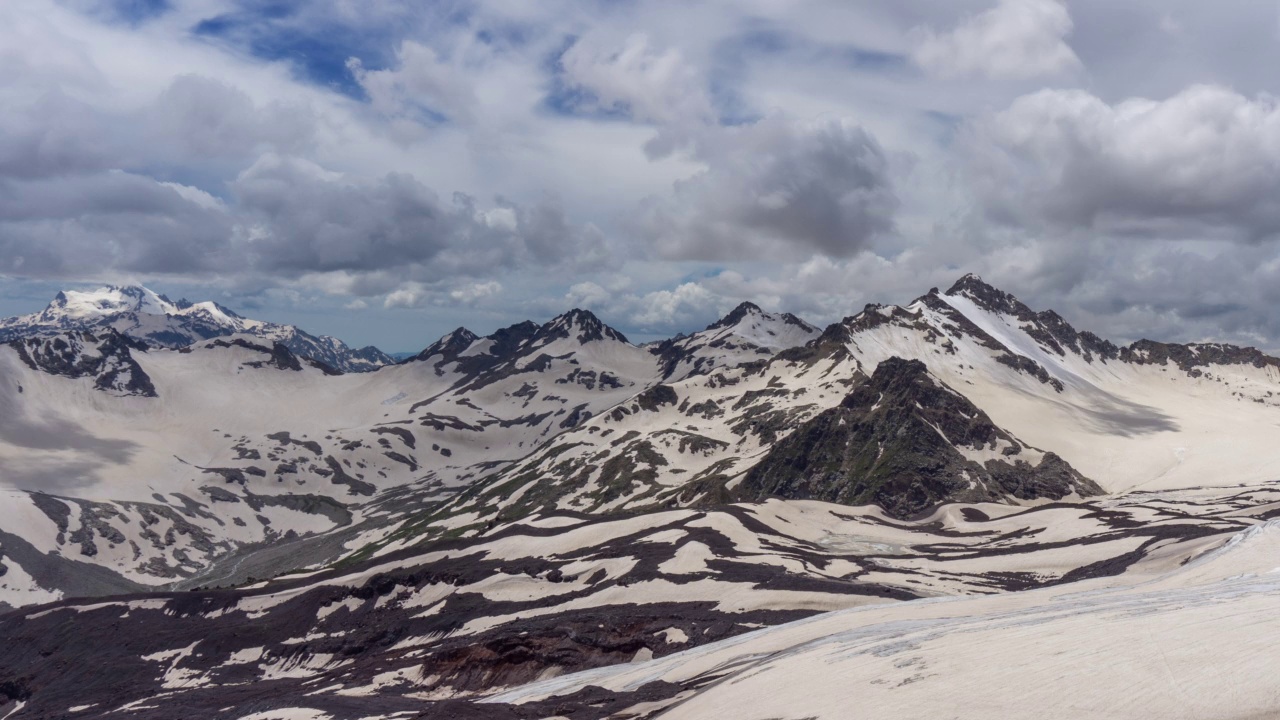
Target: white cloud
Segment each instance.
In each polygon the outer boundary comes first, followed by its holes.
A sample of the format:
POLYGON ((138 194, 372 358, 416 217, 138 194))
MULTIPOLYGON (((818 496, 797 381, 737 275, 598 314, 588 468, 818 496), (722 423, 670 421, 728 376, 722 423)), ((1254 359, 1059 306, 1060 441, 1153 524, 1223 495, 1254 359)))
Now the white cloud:
POLYGON ((1193 237, 1216 230, 1253 240, 1280 232, 1280 104, 1269 94, 1249 98, 1227 88, 1201 85, 1189 88, 1165 100, 1129 99, 1112 105, 1082 90, 1047 90, 1017 99, 1009 108, 978 123, 966 141, 977 192, 993 216, 1011 222, 1044 224, 1158 236, 1193 237))
POLYGON ((613 298, 613 294, 595 282, 589 281, 584 281, 571 286, 565 296, 565 300, 570 306, 588 308, 600 307, 613 298))
POLYGON ((685 325, 699 318, 706 319, 714 310, 717 298, 708 290, 699 283, 684 283, 671 290, 656 291, 629 299, 632 307, 629 317, 631 322, 642 327, 668 328, 685 325))
POLYGON ((205 209, 225 212, 226 206, 222 200, 199 188, 172 182, 160 182, 159 185, 170 188, 185 200, 205 209))
MULTIPOLYGON (((580 39, 559 58, 564 80, 571 88, 587 92, 576 100, 578 109, 588 111, 613 111, 625 113, 634 120, 675 129, 685 129, 714 121, 715 115, 706 93, 706 81, 698 71, 686 61, 679 49, 670 47, 660 51, 652 46, 650 39, 644 34, 632 34, 616 48, 599 37, 589 36, 580 39)), ((671 151, 678 137, 651 145, 653 154, 661 155, 671 151)))
POLYGON ((384 307, 388 309, 399 308, 412 308, 421 306, 426 300, 427 296, 425 289, 419 286, 398 289, 390 293, 388 293, 384 301, 384 307))
POLYGON ((444 61, 433 48, 411 40, 402 42, 397 54, 398 67, 394 69, 367 70, 359 58, 350 58, 346 63, 355 78, 368 94, 374 109, 387 116, 406 116, 424 123, 433 123, 433 118, 425 117, 425 113, 436 113, 455 122, 470 124, 475 118, 477 99, 464 71, 460 68, 444 61))
POLYGON ((969 18, 949 32, 939 33, 925 27, 918 31, 919 40, 913 54, 915 61, 926 70, 944 77, 982 75, 998 78, 1026 78, 1056 74, 1079 68, 1082 63, 1065 39, 1074 26, 1066 6, 1057 0, 999 0, 997 6, 969 18))
POLYGON ((612 35, 601 33, 580 38, 560 56, 561 81, 575 93, 570 99, 572 106, 581 113, 618 113, 636 122, 656 127, 659 131, 644 144, 644 152, 649 159, 660 159, 687 148, 705 128, 716 124, 716 115, 707 90, 707 78, 674 47, 659 50, 645 34, 632 34, 619 44, 610 41, 612 35))
POLYGON ((502 284, 496 281, 476 282, 450 292, 449 297, 458 302, 466 304, 471 304, 483 299, 491 298, 500 294, 503 289, 502 284))

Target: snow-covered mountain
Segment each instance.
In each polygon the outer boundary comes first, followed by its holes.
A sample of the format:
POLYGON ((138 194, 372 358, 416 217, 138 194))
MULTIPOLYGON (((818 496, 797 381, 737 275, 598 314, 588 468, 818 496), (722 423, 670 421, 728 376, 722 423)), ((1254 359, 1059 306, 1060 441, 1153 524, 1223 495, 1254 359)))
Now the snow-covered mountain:
MULTIPOLYGON (((838 717, 852 697, 834 674, 865 679, 880 705, 901 715, 936 714, 955 684, 931 679, 935 664, 974 686, 1005 677, 975 654, 1001 642, 1044 676, 1010 707, 1032 707, 1065 671, 1035 658, 1090 657, 1086 629, 1132 612, 1157 617, 1159 629, 1196 622, 1235 638, 1249 621, 1234 609, 1280 611, 1263 553, 1222 549, 1269 546, 1280 497, 1280 361, 1248 347, 1139 341, 1123 348, 969 276, 899 307, 874 305, 824 329, 745 304, 702 332, 640 347, 587 311, 573 310, 546 323, 524 322, 483 337, 459 327, 405 363, 345 375, 249 331, 201 339, 177 350, 141 344, 115 326, 47 332, 0 348, 0 600, 14 607, 56 602, 0 616, 0 643, 20 650, 0 657, 0 716, 51 717, 79 708, 126 717, 214 716, 397 717, 409 712, 464 717, 703 717, 715 706, 753 717, 838 717), (121 669, 110 686, 66 669, 72 661, 121 669), (892 677, 902 692, 886 700, 876 680, 892 677)), ((1234 657, 1218 658, 1240 676, 1260 669, 1234 657)), ((1280 637, 1264 623, 1247 647, 1280 637)), ((1252 717, 1280 709, 1257 698, 1252 717)))
POLYGON ((1280 439, 1274 419, 1280 404, 1280 361, 1252 349, 1218 345, 1167 345, 1143 340, 1123 349, 1090 333, 1077 331, 1053 312, 1038 313, 971 275, 944 292, 934 290, 906 306, 874 306, 831 326, 804 346, 781 351, 765 361, 722 368, 653 386, 511 466, 500 469, 437 510, 438 519, 484 526, 492 518, 511 519, 539 511, 607 512, 779 497, 876 503, 906 517, 940 502, 983 498, 1025 503, 1076 498, 1104 492, 1192 487, 1215 475, 1258 483, 1280 475, 1280 461, 1267 449, 1280 439), (912 358, 910 377, 903 379, 901 358, 912 358))
POLYGON ((542 325, 524 323, 479 339, 460 331, 434 344, 413 361, 367 373, 341 374, 250 334, 217 337, 174 350, 144 347, 113 330, 32 338, 0 346, 0 405, 13 432, 0 432, 0 479, 10 490, 0 506, 0 531, 35 539, 25 574, 40 579, 28 588, 0 588, 0 602, 16 605, 60 595, 238 580, 336 559, 394 531, 401 520, 536 449, 555 436, 651 385, 659 374, 658 359, 588 313, 575 310, 542 325), (85 563, 103 568, 96 576, 68 571, 85 563), (272 547, 288 544, 289 554, 277 557, 272 547), (168 517, 170 525, 154 526, 154 517, 168 517))
POLYGON ((743 302, 727 315, 704 330, 687 336, 681 336, 655 344, 650 349, 662 359, 664 380, 679 380, 691 375, 702 374, 714 368, 766 360, 781 350, 804 345, 818 336, 821 330, 789 313, 776 314, 765 312, 753 303, 743 302))
POLYGON ((268 341, 281 343, 296 354, 321 362, 343 372, 364 372, 395 362, 375 347, 355 349, 330 336, 313 336, 293 326, 248 319, 214 302, 173 301, 144 287, 134 286, 109 286, 90 291, 62 291, 42 312, 0 320, 0 341, 70 332, 111 330, 156 347, 179 348, 203 340, 237 334, 249 335, 268 341))
MULTIPOLYGON (((744 305, 710 328, 667 345, 638 347, 587 311, 574 310, 543 324, 524 322, 481 337, 460 327, 409 361, 373 372, 335 376, 283 346, 245 333, 205 340, 177 350, 143 349, 113 330, 29 339, 0 349, 11 434, 0 433, 0 466, 15 498, 0 514, 0 530, 49 538, 42 552, 101 567, 135 587, 238 581, 286 570, 276 556, 241 550, 297 536, 291 567, 404 548, 440 535, 469 535, 537 513, 642 511, 776 497, 876 504, 903 518, 945 501, 1063 502, 1132 488, 1173 489, 1199 485, 1213 472, 1250 482, 1269 479, 1280 464, 1266 451, 1280 436, 1269 419, 1280 402, 1280 362, 1248 349, 1141 342, 1124 349, 1070 326, 1054 313, 1037 313, 972 276, 945 292, 933 291, 905 306, 873 306, 819 333, 802 321, 744 305), (159 544, 150 540, 144 513, 176 512, 190 528, 159 544), (69 511, 48 512, 25 498, 35 491, 58 496, 69 511), (76 527, 95 527, 104 542, 71 540, 76 527), (765 342, 801 344, 769 349, 765 342)), ((0 601, 18 605, 36 597, 91 590, 50 579, 33 591, 9 592, 0 601)))

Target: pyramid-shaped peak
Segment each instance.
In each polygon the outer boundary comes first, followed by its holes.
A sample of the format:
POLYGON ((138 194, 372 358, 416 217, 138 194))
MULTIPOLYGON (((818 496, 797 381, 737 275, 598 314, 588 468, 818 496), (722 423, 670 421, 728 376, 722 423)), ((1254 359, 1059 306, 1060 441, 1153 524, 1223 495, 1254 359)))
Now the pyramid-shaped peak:
POLYGON ((454 330, 446 334, 430 347, 429 350, 435 349, 438 352, 460 352, 464 350, 480 338, 477 335, 465 327, 459 327, 454 330))
POLYGON ((573 308, 550 321, 550 324, 565 323, 590 324, 602 324, 597 316, 589 310, 578 308, 573 308))
POLYGON ((968 298, 981 308, 994 312, 1013 315, 1021 315, 1031 313, 1030 309, 1013 295, 989 284, 976 274, 970 273, 960 278, 945 294, 949 296, 962 296, 968 298))
POLYGON ((439 339, 412 359, 417 360, 424 360, 436 356, 454 357, 464 351, 480 338, 466 327, 459 327, 439 339))
POLYGON ((442 337, 442 341, 453 343, 465 343, 469 344, 478 339, 477 335, 465 327, 460 327, 442 337))
POLYGON ((572 338, 584 343, 608 339, 625 343, 629 342, 623 334, 605 324, 591 311, 579 308, 574 308, 550 321, 541 328, 541 334, 549 339, 572 338))
POLYGON ((977 291, 979 292, 998 291, 998 289, 983 280, 982 277, 975 273, 968 273, 960 277, 945 294, 952 295, 965 291, 977 291))
POLYGON ((709 330, 713 329, 733 327, 747 318, 752 315, 764 315, 765 313, 759 306, 749 301, 743 301, 729 313, 707 328, 709 330))

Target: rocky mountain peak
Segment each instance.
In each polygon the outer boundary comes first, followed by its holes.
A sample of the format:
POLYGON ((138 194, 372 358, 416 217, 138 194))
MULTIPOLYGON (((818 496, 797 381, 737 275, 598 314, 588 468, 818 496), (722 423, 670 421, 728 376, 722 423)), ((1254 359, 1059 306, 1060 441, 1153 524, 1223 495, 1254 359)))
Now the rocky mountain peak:
POLYGON ((460 327, 441 338, 440 342, 444 343, 450 346, 464 349, 472 343, 479 339, 477 335, 465 327, 460 327))
POLYGON ((708 330, 733 327, 741 322, 751 315, 765 315, 764 311, 757 305, 748 301, 743 301, 729 313, 714 323, 708 326, 708 330))
POLYGON ((608 339, 625 343, 630 343, 623 334, 605 324, 589 310, 575 308, 550 321, 540 328, 540 334, 549 341, 561 338, 572 338, 583 344, 608 339))
POLYGON ((1058 500, 1073 493, 1085 496, 1101 493, 1101 489, 1053 453, 1041 453, 1022 444, 963 396, 933 377, 921 360, 890 357, 879 364, 871 377, 856 386, 839 405, 818 415, 779 443, 748 474, 737 491, 741 499, 754 501, 773 496, 794 499, 811 499, 855 505, 875 503, 897 518, 911 517, 945 501, 973 502, 1047 498, 1058 500))
POLYGON ((970 273, 960 278, 945 294, 949 296, 962 296, 967 297, 980 307, 993 312, 1020 317, 1033 314, 1029 307, 1024 304, 1014 296, 989 284, 976 274, 970 273))
POLYGON ((480 338, 466 327, 460 327, 446 334, 411 359, 409 361, 424 360, 437 356, 448 358, 453 358, 464 351, 480 338))

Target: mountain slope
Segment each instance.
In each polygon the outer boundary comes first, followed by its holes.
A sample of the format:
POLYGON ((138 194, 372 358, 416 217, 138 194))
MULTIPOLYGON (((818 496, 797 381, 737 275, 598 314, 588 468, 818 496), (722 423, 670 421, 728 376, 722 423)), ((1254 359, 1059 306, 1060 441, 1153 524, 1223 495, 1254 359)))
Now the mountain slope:
POLYGON ((343 372, 363 372, 394 363, 392 359, 373 346, 354 350, 333 337, 311 335, 292 326, 247 319, 214 302, 193 303, 183 300, 175 302, 142 286, 110 286, 87 292, 63 291, 40 313, 0 320, 0 341, 73 332, 111 330, 153 346, 168 348, 184 347, 202 340, 237 334, 249 335, 271 342, 279 342, 296 354, 324 363, 343 372))
MULTIPOLYGON (((1232 534, 1262 523, 1280 500, 1275 487, 1257 487, 1225 496, 1199 492, 1019 508, 993 504, 952 506, 912 522, 891 521, 878 511, 814 502, 783 501, 602 519, 562 513, 495 528, 482 538, 380 557, 352 567, 290 578, 239 590, 157 594, 96 601, 67 601, 0 617, 0 694, 26 703, 26 717, 56 717, 73 707, 93 705, 98 713, 131 718, 240 717, 251 710, 272 717, 370 718, 413 712, 422 717, 599 718, 649 700, 664 708, 697 690, 715 693, 714 676, 738 671, 740 662, 766 661, 773 654, 762 638, 778 638, 795 650, 840 628, 856 630, 859 617, 956 616, 973 595, 1011 598, 1003 606, 1036 606, 1036 593, 1074 591, 1082 581, 1093 588, 1130 587, 1224 544, 1232 534), (608 694, 577 693, 586 685, 603 685, 608 694), (634 692, 654 676, 669 681, 634 692)), ((826 690, 844 697, 848 685, 836 682, 826 690)))
MULTIPOLYGON (((0 616, 0 716, 303 718, 705 716, 728 711, 746 717, 841 717, 866 696, 900 716, 937 715, 958 697, 977 708, 992 682, 1015 689, 1019 711, 1065 701, 1063 676, 1099 684, 1097 648, 1132 659, 1130 646, 1180 653, 1177 643, 1126 633, 1125 616, 1171 636, 1202 623, 1248 651, 1213 659, 1252 680, 1273 632, 1249 613, 1270 613, 1269 540, 1255 554, 1232 552, 1271 535, 1280 504, 1273 447, 1280 442, 1280 361, 1246 347, 1142 341, 1120 348, 969 276, 903 306, 872 306, 821 331, 745 305, 703 332, 656 346, 637 346, 584 310, 479 336, 460 327, 406 363, 345 375, 246 331, 197 341, 178 350, 143 346, 112 328, 71 330, 0 344, 0 520, 0 603, 30 607, 0 616), (992 647, 1009 648, 1015 664, 989 662, 992 647)), ((1244 710, 1265 717, 1276 708, 1254 698, 1244 710)))
POLYGON ((135 360, 131 352, 146 352, 146 346, 111 329, 96 334, 86 331, 13 340, 8 343, 27 368, 69 378, 92 377, 94 388, 120 395, 155 397, 155 390, 149 378, 135 360))
POLYGON ((176 350, 143 350, 113 330, 100 331, 98 346, 73 333, 0 345, 0 480, 9 490, 0 509, 0 529, 32 546, 22 561, 32 586, 0 593, 0 603, 22 604, 67 592, 90 594, 143 587, 235 582, 335 559, 389 533, 397 523, 651 383, 658 371, 653 356, 589 316, 569 314, 539 326, 511 353, 492 355, 481 342, 460 366, 431 352, 429 359, 346 376, 251 335, 219 337, 176 350), (102 567, 113 580, 105 584, 73 582, 75 562, 102 567))
MULTIPOLYGON (((955 498, 970 490, 1028 503, 1035 495, 1061 497, 1060 493, 1193 487, 1218 474, 1256 483, 1280 475, 1280 462, 1266 449, 1280 439, 1273 417, 1280 400, 1280 363, 1254 350, 1215 345, 1167 346, 1144 341, 1122 348, 1073 328, 1053 312, 1038 313, 974 276, 963 277, 946 293, 934 290, 906 306, 868 306, 864 311, 831 326, 803 347, 789 348, 764 361, 721 367, 649 388, 468 489, 411 532, 426 531, 436 519, 483 529, 488 522, 549 510, 604 512, 719 502, 737 497, 761 497, 770 490, 761 486, 735 495, 745 476, 782 440, 840 402, 890 358, 917 359, 937 382, 961 396, 971 417, 976 412, 1022 449, 1029 469, 1004 456, 971 446, 956 450, 969 458, 949 466, 954 474, 973 468, 963 485, 953 473, 955 498), (978 467, 964 465, 977 457, 978 467)), ((916 493, 908 483, 876 500, 911 513, 951 494, 916 493)), ((917 456, 925 459, 940 449, 920 446, 917 456)), ((848 503, 869 501, 857 493, 840 498, 848 503)), ((921 432, 916 437, 929 442, 939 439, 921 432)), ((946 475, 942 462, 929 473, 946 475)))
POLYGON ((779 443, 749 471, 734 493, 744 500, 760 500, 770 496, 823 500, 853 505, 876 504, 895 517, 908 517, 944 502, 970 502, 1049 499, 1103 494, 1101 489, 1054 455, 1027 447, 991 423, 990 419, 958 393, 934 381, 921 361, 891 358, 879 364, 869 381, 862 383, 837 406, 808 421, 779 443))
POLYGON ((850 609, 784 625, 643 664, 621 665, 533 683, 484 700, 491 717, 520 717, 524 711, 581 709, 579 717, 603 717, 585 709, 610 697, 611 718, 640 714, 677 720, 718 717, 766 720, 779 717, 830 720, 849 717, 851 707, 866 718, 962 717, 982 720, 1013 717, 1142 719, 1151 717, 1230 718, 1275 717, 1280 708, 1271 673, 1272 648, 1280 637, 1280 586, 1270 571, 1280 544, 1280 526, 1272 520, 1192 551, 1136 562, 1125 575, 1085 580, 1068 586, 943 601, 921 601, 850 609))
MULTIPOLYGON (((667 377, 662 358, 580 310, 543 323, 523 322, 482 338, 460 328, 408 362, 365 373, 336 376, 279 345, 245 334, 208 339, 182 349, 142 351, 102 330, 90 340, 68 334, 0 346, 0 478, 12 498, 0 511, 0 530, 27 541, 27 584, 13 583, 0 601, 19 605, 66 592, 106 592, 116 588, 233 583, 348 557, 365 557, 443 536, 470 536, 538 512, 612 513, 695 507, 774 494, 879 503, 902 516, 947 499, 996 499, 1026 504, 1095 491, 1082 477, 1109 491, 1196 487, 1221 477, 1244 483, 1271 480, 1280 466, 1269 449, 1279 442, 1280 364, 1256 351, 1216 345, 1164 345, 1142 341, 1123 349, 1074 329, 1053 313, 1037 313, 972 276, 943 293, 935 290, 906 306, 871 306, 801 345, 745 362, 731 352, 679 380, 667 377), (939 388, 879 408, 865 393, 851 408, 842 404, 893 357, 921 362, 939 388), (894 426, 911 429, 897 450, 920 461, 891 473, 872 462, 866 441, 818 427, 841 418, 864 423, 878 444, 894 426), (780 476, 816 433, 837 472, 817 487, 797 492, 804 473, 780 476), (70 582, 67 561, 100 567, 116 580, 88 586, 70 582), (951 403, 940 418, 912 408, 930 397, 951 403), (874 482, 852 493, 851 477, 874 482), (986 441, 967 436, 981 426, 986 441)), ((706 332, 764 326, 765 316, 746 306, 706 332)))

